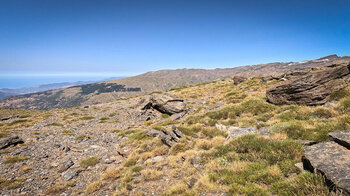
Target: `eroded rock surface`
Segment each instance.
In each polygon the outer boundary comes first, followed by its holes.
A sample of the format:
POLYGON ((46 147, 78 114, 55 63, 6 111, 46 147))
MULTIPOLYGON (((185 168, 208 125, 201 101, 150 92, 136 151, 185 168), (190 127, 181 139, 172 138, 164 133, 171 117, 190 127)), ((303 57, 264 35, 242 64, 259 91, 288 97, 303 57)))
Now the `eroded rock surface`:
MULTIPOLYGON (((329 142, 324 142, 309 146, 304 149, 305 154, 303 158, 303 165, 305 169, 312 172, 317 171, 324 175, 327 183, 330 188, 344 195, 350 195, 350 150, 336 142, 331 141, 329 142)), ((340 132, 337 132, 329 134, 335 137, 342 136, 340 132)))
POLYGON ((329 96, 332 92, 339 90, 345 87, 345 82, 344 80, 349 78, 350 72, 350 63, 346 63, 332 67, 322 71, 316 71, 301 75, 300 77, 293 77, 293 79, 289 80, 282 84, 268 89, 266 93, 267 99, 271 103, 279 105, 286 104, 316 105, 320 105, 326 103, 329 96))
POLYGON ((172 96, 164 94, 154 94, 150 99, 148 103, 143 107, 143 110, 151 109, 152 108, 162 113, 166 114, 171 115, 185 111, 186 105, 183 99, 182 99, 172 96))
POLYGON ((147 135, 153 137, 160 137, 162 142, 166 145, 170 147, 173 146, 174 142, 178 142, 180 138, 184 138, 186 136, 179 130, 178 130, 176 126, 172 126, 172 130, 171 131, 165 130, 167 129, 162 129, 161 131, 153 129, 151 129, 147 131, 147 135))

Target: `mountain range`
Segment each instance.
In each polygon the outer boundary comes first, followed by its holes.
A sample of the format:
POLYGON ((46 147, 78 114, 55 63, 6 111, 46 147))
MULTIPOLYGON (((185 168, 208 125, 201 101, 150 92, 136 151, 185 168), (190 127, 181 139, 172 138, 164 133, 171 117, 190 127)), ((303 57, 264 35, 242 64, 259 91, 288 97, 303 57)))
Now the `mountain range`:
POLYGON ((295 71, 307 69, 320 68, 344 61, 350 61, 350 57, 346 56, 340 57, 336 55, 331 55, 322 58, 297 62, 279 62, 263 64, 243 66, 231 68, 213 69, 187 69, 165 70, 155 71, 131 77, 115 80, 105 81, 91 84, 87 84, 56 89, 22 95, 11 96, 4 98, 0 101, 0 107, 9 108, 34 109, 39 109, 44 110, 56 108, 66 108, 111 102, 121 98, 143 95, 158 91, 165 91, 182 86, 191 85, 239 75, 244 77, 265 76, 276 76, 291 71, 295 71))

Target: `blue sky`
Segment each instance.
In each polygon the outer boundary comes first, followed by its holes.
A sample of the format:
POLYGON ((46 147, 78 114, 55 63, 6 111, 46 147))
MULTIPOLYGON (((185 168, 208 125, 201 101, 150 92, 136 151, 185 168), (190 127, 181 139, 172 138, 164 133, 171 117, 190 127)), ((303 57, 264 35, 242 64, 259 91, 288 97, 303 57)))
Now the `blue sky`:
POLYGON ((48 74, 93 75, 119 76, 132 75, 152 70, 184 68, 213 68, 283 61, 297 61, 316 58, 332 54, 350 55, 350 0, 291 0, 287 1, 275 0, 216 1, 170 0, 125 0, 121 1, 93 0, 0 0, 0 75, 44 75, 48 74))

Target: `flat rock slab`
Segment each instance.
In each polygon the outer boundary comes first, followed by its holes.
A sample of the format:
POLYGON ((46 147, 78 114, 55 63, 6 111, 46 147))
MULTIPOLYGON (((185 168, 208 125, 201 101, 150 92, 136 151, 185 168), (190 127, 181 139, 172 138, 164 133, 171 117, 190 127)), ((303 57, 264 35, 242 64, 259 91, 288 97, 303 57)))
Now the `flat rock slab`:
POLYGON ((305 153, 303 158, 303 162, 304 168, 310 171, 314 171, 315 169, 320 172, 325 176, 327 184, 332 187, 333 185, 336 190, 341 192, 344 195, 350 195, 350 150, 336 143, 336 142, 331 141, 329 142, 325 142, 306 147, 304 151, 305 153))
POLYGON ((222 124, 216 124, 216 128, 217 128, 228 133, 228 136, 226 140, 226 143, 232 140, 233 139, 244 136, 244 135, 253 134, 258 134, 262 136, 270 136, 269 128, 268 127, 264 127, 258 130, 258 129, 253 127, 247 128, 243 128, 231 126, 226 126, 222 124))
POLYGON ((330 138, 337 143, 349 149, 350 149, 350 130, 346 130, 348 131, 338 131, 329 133, 330 138))

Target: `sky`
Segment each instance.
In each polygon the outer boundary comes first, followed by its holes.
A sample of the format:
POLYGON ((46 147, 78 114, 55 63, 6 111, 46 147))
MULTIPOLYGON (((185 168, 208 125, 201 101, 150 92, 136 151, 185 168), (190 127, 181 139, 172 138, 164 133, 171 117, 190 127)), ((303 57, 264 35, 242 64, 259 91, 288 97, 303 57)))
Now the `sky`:
POLYGON ((218 68, 274 62, 298 61, 318 58, 332 54, 350 55, 350 0, 247 0, 243 1, 209 0, 74 0, 0 0, 0 76, 48 76, 52 75, 121 76, 133 75, 161 69, 194 68, 218 68))

